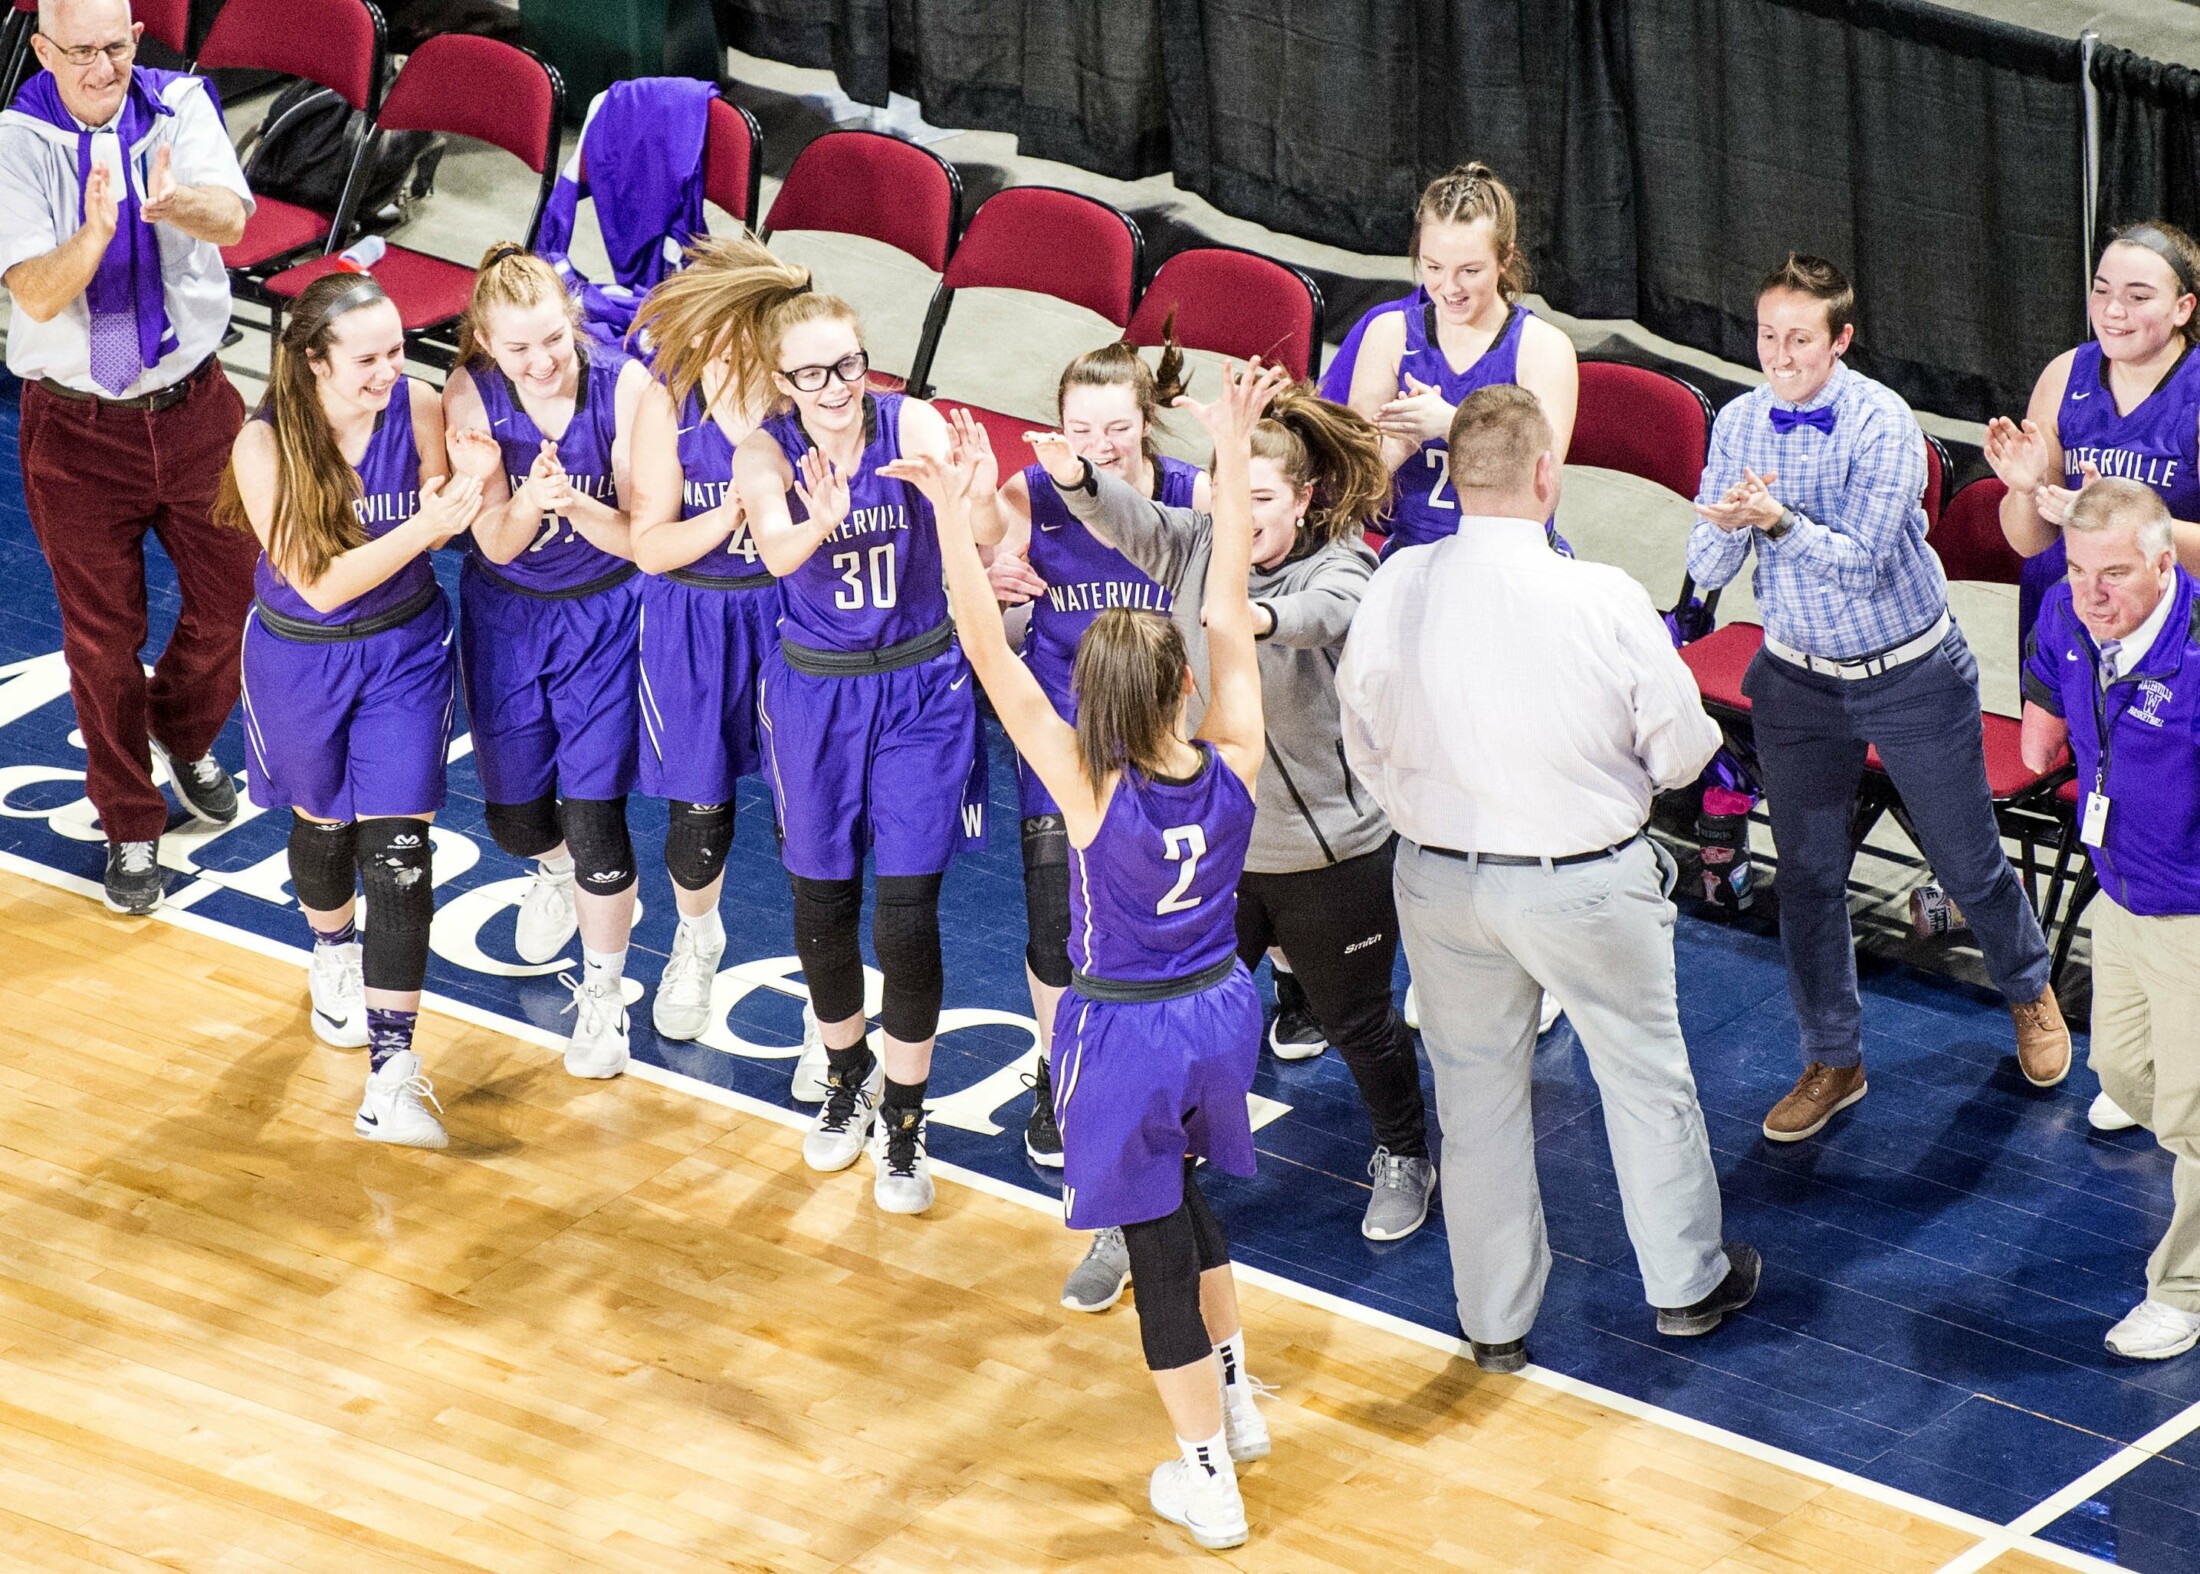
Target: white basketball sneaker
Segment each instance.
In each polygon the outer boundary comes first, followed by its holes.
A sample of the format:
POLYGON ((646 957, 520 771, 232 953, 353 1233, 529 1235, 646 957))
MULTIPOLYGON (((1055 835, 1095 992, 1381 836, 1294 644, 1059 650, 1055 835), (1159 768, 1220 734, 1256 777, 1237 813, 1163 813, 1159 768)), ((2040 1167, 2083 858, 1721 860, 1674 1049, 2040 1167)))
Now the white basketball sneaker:
POLYGON ((871 1136, 884 1080, 884 1065, 875 1060, 869 1073, 860 1085, 830 1088, 803 1142, 803 1157, 807 1167, 823 1172, 836 1172, 847 1168, 864 1152, 871 1136))
POLYGON ((1542 996, 1539 1010, 1538 1037, 1549 1033, 1563 1014, 1563 1009, 1555 997, 1546 992, 1542 996))
POLYGON ((548 870, 538 862, 531 883, 519 902, 515 926, 515 949, 522 960, 536 965, 557 959, 577 933, 577 914, 574 898, 574 875, 570 867, 560 873, 548 870))
POLYGON ((1222 1387, 1224 1427, 1230 1456, 1236 1463, 1247 1463, 1267 1457, 1271 1451, 1271 1440, 1267 1423, 1257 1407, 1258 1398, 1275 1392, 1274 1387, 1247 1375, 1238 1383, 1222 1387))
POLYGON ((1232 1466, 1225 1459, 1220 1469, 1210 1472, 1179 1457, 1158 1466, 1151 1475, 1149 1495, 1152 1506, 1160 1516, 1186 1529, 1196 1544, 1211 1551, 1241 1546, 1249 1535, 1242 1498, 1232 1466))
POLYGON ((2137 1120, 2117 1104, 2106 1091, 2096 1095, 2087 1112, 2088 1125, 2094 1130, 2113 1133, 2131 1129, 2137 1126, 2137 1120))
POLYGON ((319 1040, 335 1048, 354 1049, 365 1047, 369 1042, 364 995, 361 945, 356 941, 338 946, 314 945, 308 976, 312 1029, 319 1040))
POLYGON ((791 1096, 796 1102, 819 1103, 826 1099, 828 1092, 827 1079, 829 1064, 818 1021, 811 1007, 806 1003, 803 1010, 804 1033, 801 1052, 792 1079, 791 1096))
POLYGON ((372 1141, 428 1149, 444 1149, 449 1143, 444 1127, 426 1107, 432 1104, 441 1112, 430 1082, 420 1074, 421 1061, 417 1053, 407 1050, 393 1056, 368 1077, 363 1100, 355 1120, 355 1134, 372 1141))
POLYGON ((713 982, 727 943, 722 935, 714 945, 704 945, 693 939, 693 926, 682 922, 676 930, 673 949, 659 981, 652 1007, 653 1027, 662 1038, 679 1041, 694 1041, 708 1028, 713 982))
POLYGON ((564 1010, 576 1012, 576 1022, 564 1052, 564 1067, 572 1076, 590 1079, 610 1079, 622 1074, 630 1060, 628 1015, 617 983, 603 991, 575 979, 572 974, 561 974, 558 981, 571 991, 572 999, 564 1010))
POLYGON ((890 1127, 882 1111, 873 1140, 874 1174, 874 1202, 883 1212, 906 1215, 922 1214, 934 1204, 935 1190, 929 1167, 925 1122, 921 1113, 909 1125, 890 1127))

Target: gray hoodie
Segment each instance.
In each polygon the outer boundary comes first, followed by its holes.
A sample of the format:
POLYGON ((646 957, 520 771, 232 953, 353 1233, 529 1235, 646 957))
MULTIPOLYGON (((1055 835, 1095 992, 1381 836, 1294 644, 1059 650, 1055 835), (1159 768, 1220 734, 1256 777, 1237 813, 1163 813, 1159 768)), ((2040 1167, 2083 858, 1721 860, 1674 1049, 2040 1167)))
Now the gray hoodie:
MULTIPOLYGON (((1363 543, 1353 541, 1326 545, 1269 570, 1251 569, 1250 598, 1273 614, 1276 628, 1258 643, 1268 758, 1258 781, 1256 817, 1246 864, 1250 873, 1275 874, 1303 872, 1372 852, 1391 835, 1386 819, 1345 763, 1334 675, 1350 625, 1377 561, 1363 543)), ((1097 494, 1075 486, 1061 492, 1072 513, 1172 594, 1173 620, 1184 638, 1198 691, 1191 700, 1187 724, 1197 728, 1210 682, 1207 637, 1200 618, 1213 532, 1209 515, 1157 503, 1115 477, 1096 470, 1097 494)))

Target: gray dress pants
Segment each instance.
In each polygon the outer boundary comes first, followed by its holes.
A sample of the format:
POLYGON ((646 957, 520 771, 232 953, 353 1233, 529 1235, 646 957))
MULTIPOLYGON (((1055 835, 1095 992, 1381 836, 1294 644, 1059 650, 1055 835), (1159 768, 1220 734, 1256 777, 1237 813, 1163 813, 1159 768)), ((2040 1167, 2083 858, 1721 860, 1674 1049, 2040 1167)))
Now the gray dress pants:
POLYGON ((1536 1173, 1531 1106, 1531 1068, 1541 990, 1548 990, 1565 1010, 1586 1052, 1600 1092, 1627 1228, 1651 1305, 1685 1307, 1707 1296, 1727 1275, 1720 1195, 1676 1005, 1671 858, 1644 836, 1609 858, 1570 866, 1491 867, 1400 841, 1394 878, 1401 930, 1418 994, 1423 1039, 1433 1070, 1442 1135, 1441 1182, 1461 1326, 1472 1340, 1495 1344, 1526 1337, 1541 1301, 1551 1261, 1536 1173))

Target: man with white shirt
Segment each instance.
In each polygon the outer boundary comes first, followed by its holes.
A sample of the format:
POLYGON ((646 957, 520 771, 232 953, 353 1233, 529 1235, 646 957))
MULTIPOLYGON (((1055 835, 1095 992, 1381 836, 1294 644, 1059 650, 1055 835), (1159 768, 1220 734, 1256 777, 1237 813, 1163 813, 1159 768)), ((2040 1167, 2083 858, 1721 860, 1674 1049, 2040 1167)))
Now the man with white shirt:
POLYGON ((163 892, 156 851, 169 814, 151 767, 159 755, 187 811, 203 821, 226 823, 238 814, 235 788, 210 751, 239 696, 239 650, 257 547, 251 534, 216 527, 210 513, 244 409, 214 356, 230 320, 231 295, 219 248, 241 238, 252 202, 206 82, 195 76, 133 66, 139 33, 125 0, 42 0, 32 44, 41 66, 0 118, 0 278, 14 300, 6 361, 23 383, 19 450, 29 516, 54 577, 72 693, 86 750, 86 789, 108 841, 106 903, 121 913, 150 912, 163 892), (143 537, 151 530, 175 565, 183 607, 149 682, 139 662, 149 628, 143 537))
POLYGON ((1460 1320, 1483 1370, 1518 1371, 1551 1264, 1536 1178, 1530 1087, 1540 992, 1550 991, 1575 1027, 1600 1088, 1628 1231, 1661 1334, 1705 1335, 1754 1296, 1761 1264, 1753 1247, 1723 1243, 1721 1200, 1675 1001, 1673 860, 1643 832, 1654 793, 1694 781, 1721 741, 1646 592, 1620 569, 1553 555, 1544 524, 1556 512, 1562 472, 1550 425, 1533 393, 1508 384, 1476 390, 1459 407, 1449 432, 1449 473, 1462 516, 1455 537, 1395 553, 1369 585, 1337 677, 1348 760, 1402 837, 1394 879, 1402 934, 1416 983, 1443 1133, 1442 1180, 1460 1320))

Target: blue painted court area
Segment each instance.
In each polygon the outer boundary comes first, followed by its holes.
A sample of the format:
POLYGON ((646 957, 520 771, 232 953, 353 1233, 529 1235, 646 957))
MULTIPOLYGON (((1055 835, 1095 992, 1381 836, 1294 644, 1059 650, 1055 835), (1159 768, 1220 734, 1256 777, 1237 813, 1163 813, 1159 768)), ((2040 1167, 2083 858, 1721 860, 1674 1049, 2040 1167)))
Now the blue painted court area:
MULTIPOLYGON (((1819 1140, 1784 1150, 1762 1141, 1757 1122, 1795 1076, 1797 1038, 1775 941, 1682 918, 1678 937, 1682 1008, 1727 1201, 1728 1234, 1763 1249, 1764 1290, 1750 1311, 1704 1341, 1660 1340, 1633 1269, 1591 1079, 1579 1044, 1563 1024, 1542 1040, 1535 1065, 1539 1163, 1556 1262, 1530 1352, 1540 1365, 1995 1522, 2011 1521, 2200 1400, 2200 1355, 2149 1367, 2110 1358, 2101 1336, 2142 1295, 2144 1259, 2169 1217, 2169 1163, 2145 1132, 2099 1138, 2083 1119, 2097 1084, 2082 1068, 2054 1093, 2032 1091, 2016 1072, 2010 1024, 1997 1000, 1967 986, 1897 967, 1867 971, 1866 1028, 1872 1095, 1819 1140)), ((1345 1067, 1332 1055, 1291 1066, 1263 1057, 1260 1176, 1213 1189, 1241 1261, 1456 1335, 1441 1217, 1416 1237, 1385 1248, 1358 1235, 1370 1136, 1345 1067)), ((1009 754, 992 730, 994 819, 987 851, 954 867, 944 891, 948 1012, 932 1082, 937 1157, 1037 1191, 1054 1188, 1020 1148, 1027 1099, 1015 1072, 1034 1047, 1022 974, 1023 914, 1009 754)), ((0 378, 0 850, 96 881, 103 852, 85 806, 50 581, 27 523, 16 466, 16 387, 0 378)), ((799 981, 766 793, 746 783, 728 881, 725 1025, 701 1045, 660 1044, 635 1010, 635 1053, 665 1068, 783 1106, 800 1026, 799 981)), ((439 908, 429 989, 561 1034, 568 991, 511 951, 512 901, 525 874, 485 833, 479 783, 461 740, 438 842, 439 908)), ((2049 1540, 2151 1574, 2200 1568, 2200 1434, 2143 1463, 2045 1528, 2049 1540)), ((167 839, 170 896, 205 918, 296 946, 306 933, 283 883, 284 820, 250 813, 231 829, 167 839)), ((652 987, 673 929, 660 803, 632 800, 645 884, 631 977, 652 987)), ((1030 1265, 1034 1304, 1049 1303, 1082 1242, 1065 1234, 1058 1256, 1030 1265)), ((155 651, 174 615, 173 575, 154 548, 155 651)), ((234 721, 217 753, 241 767, 244 746, 234 721)))

